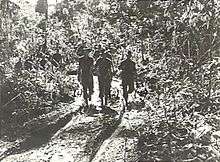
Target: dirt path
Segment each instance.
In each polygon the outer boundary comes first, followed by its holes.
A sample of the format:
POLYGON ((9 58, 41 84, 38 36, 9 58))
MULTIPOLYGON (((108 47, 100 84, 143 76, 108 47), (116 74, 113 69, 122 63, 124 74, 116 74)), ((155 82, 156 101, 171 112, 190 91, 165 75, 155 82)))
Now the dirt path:
MULTIPOLYGON (((89 116, 88 114, 73 113, 78 111, 83 102, 82 97, 76 99, 76 102, 72 104, 67 106, 70 111, 63 118, 63 120, 54 122, 53 126, 45 127, 45 128, 35 132, 30 136, 29 141, 22 142, 17 146, 11 148, 17 148, 14 150, 12 149, 6 153, 11 156, 5 156, 2 162, 20 161, 35 162, 78 162, 84 162, 93 161, 102 145, 115 131, 121 122, 121 115, 113 116, 107 116, 99 113, 93 116, 89 116), (69 121, 70 113, 72 119, 69 121)), ((97 79, 95 76, 94 80, 95 84, 95 91, 92 97, 91 104, 100 106, 100 102, 98 98, 98 88, 97 79)), ((119 100, 113 104, 111 104, 111 108, 115 110, 119 114, 121 110, 122 106, 121 100, 119 100)), ((119 89, 120 83, 117 79, 112 82, 113 89, 119 89)))

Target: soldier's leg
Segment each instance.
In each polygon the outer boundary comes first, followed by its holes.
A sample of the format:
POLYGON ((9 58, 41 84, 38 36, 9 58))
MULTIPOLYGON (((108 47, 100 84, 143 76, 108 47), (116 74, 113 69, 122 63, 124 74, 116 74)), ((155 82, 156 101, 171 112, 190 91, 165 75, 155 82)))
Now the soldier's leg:
POLYGON ((88 98, 90 102, 91 101, 91 97, 93 93, 93 89, 90 84, 88 88, 89 90, 88 98))
POLYGON ((128 93, 132 93, 134 90, 134 80, 132 79, 131 78, 128 82, 128 86, 129 88, 128 93))
POLYGON ((88 105, 88 94, 87 89, 88 91, 87 85, 83 84, 83 97, 85 101, 86 105, 88 105))
POLYGON ((110 100, 111 98, 111 89, 112 77, 110 79, 109 85, 108 96, 110 100))
POLYGON ((91 100, 91 96, 93 93, 93 87, 94 89, 93 80, 93 76, 90 76, 90 78, 88 86, 89 92, 89 97, 88 95, 89 100, 91 100))
POLYGON ((83 92, 83 97, 85 101, 86 105, 88 105, 88 91, 87 93, 88 89, 88 83, 87 78, 84 78, 83 76, 82 80, 83 92))
POLYGON ((107 105, 108 101, 108 96, 105 95, 104 99, 105 97, 105 101, 104 105, 107 105))
POLYGON ((103 105, 104 89, 104 85, 103 80, 99 75, 98 79, 99 85, 99 97, 101 100, 101 105, 103 105))
POLYGON ((101 106, 105 105, 104 104, 103 97, 100 97, 101 101, 101 106))
POLYGON ((105 89, 105 105, 107 105, 108 101, 109 97, 110 98, 109 94, 110 95, 111 81, 110 80, 106 80, 105 89))
POLYGON ((123 96, 125 100, 126 104, 127 107, 128 101, 128 89, 127 91, 128 86, 126 82, 124 81, 122 81, 123 91, 123 96))

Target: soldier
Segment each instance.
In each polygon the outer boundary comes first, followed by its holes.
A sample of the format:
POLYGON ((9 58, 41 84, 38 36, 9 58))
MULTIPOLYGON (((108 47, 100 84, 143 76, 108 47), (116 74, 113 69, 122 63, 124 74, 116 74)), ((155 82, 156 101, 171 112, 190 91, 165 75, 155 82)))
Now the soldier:
POLYGON ((128 94, 133 92, 134 90, 134 81, 136 73, 136 71, 135 62, 131 60, 132 54, 131 56, 131 51, 128 51, 127 58, 123 61, 121 63, 119 67, 120 70, 122 70, 121 75, 123 90, 123 96, 125 100, 126 104, 127 107, 128 105, 128 94))
POLYGON ((93 58, 92 59, 89 55, 89 51, 88 49, 84 49, 84 56, 80 58, 79 59, 79 64, 78 79, 80 80, 83 87, 83 96, 85 100, 87 107, 88 105, 88 99, 91 100, 91 96, 93 92, 93 76, 92 72, 94 63, 93 58))
MULTIPOLYGON (((112 63, 112 72, 113 72, 111 76, 110 82, 110 86, 113 78, 114 73, 113 75, 114 71, 113 60, 112 54, 111 56, 110 50, 108 50, 105 52, 106 58, 108 58, 112 63)), ((108 95, 110 100, 111 98, 111 92, 109 89, 109 94, 108 95)))
POLYGON ((112 80, 113 68, 112 61, 108 58, 107 57, 108 53, 105 52, 97 61, 95 65, 95 66, 98 70, 98 74, 99 90, 100 91, 99 96, 101 100, 101 104, 103 107, 103 105, 107 105, 108 99, 110 96, 111 80, 112 80), (105 100, 105 104, 104 104, 103 97, 105 100))

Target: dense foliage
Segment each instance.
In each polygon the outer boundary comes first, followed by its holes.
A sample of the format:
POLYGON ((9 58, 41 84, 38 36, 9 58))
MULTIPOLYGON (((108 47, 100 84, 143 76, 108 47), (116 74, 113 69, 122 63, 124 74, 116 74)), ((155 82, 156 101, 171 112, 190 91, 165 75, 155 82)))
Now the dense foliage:
MULTIPOLYGON (((145 102, 145 109, 141 111, 147 111, 150 116, 146 116, 146 123, 137 129, 139 141, 140 161, 157 160, 197 161, 201 160, 218 161, 220 153, 219 149, 220 125, 219 121, 220 93, 220 58, 219 54, 220 36, 220 5, 218 0, 189 0, 177 1, 169 0, 165 1, 159 0, 146 1, 140 0, 125 0, 121 1, 113 0, 95 0, 91 1, 81 0, 64 0, 56 6, 56 10, 47 17, 43 14, 30 13, 32 16, 28 15, 15 4, 7 0, 2 0, 0 7, 0 29, 0 57, 1 111, 6 114, 6 121, 18 112, 34 114, 30 111, 37 111, 45 105, 57 103, 68 96, 75 97, 69 91, 78 89, 76 81, 68 76, 69 73, 74 73, 80 48, 86 46, 92 49, 94 55, 104 50, 110 50, 113 57, 115 69, 128 50, 133 51, 133 59, 138 65, 137 91, 140 102, 145 102)), ((29 6, 29 3, 25 2, 19 5, 29 6)), ((26 121, 35 116, 29 116, 26 121)))

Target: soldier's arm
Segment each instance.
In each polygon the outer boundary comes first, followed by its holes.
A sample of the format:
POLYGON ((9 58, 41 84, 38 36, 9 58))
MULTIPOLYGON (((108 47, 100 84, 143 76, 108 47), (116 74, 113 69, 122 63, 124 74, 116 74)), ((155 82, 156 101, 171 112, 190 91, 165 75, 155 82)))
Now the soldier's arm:
POLYGON ((137 71, 135 61, 133 65, 133 70, 134 78, 137 79, 137 71))
POLYGON ((78 78, 77 76, 79 83, 80 81, 82 68, 81 67, 81 62, 79 60, 78 72, 77 70, 78 76, 78 78))
POLYGON ((134 73, 137 74, 137 71, 135 61, 134 63, 134 67, 133 65, 134 69, 134 73))

